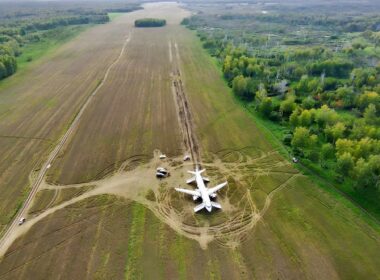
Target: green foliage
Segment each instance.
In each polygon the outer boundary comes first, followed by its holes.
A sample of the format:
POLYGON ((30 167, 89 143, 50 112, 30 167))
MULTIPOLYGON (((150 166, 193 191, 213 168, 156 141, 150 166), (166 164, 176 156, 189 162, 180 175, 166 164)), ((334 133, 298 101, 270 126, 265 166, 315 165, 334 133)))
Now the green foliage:
POLYGON ((148 18, 143 18, 145 19, 141 19, 135 20, 134 25, 135 23, 135 27, 161 27, 166 25, 166 20, 162 19, 148 18))
POLYGON ((344 175, 349 175, 353 169, 354 165, 354 160, 351 154, 347 152, 346 152, 337 157, 337 171, 344 175))
POLYGON ((260 103, 259 107, 259 111, 263 116, 268 117, 269 117, 272 111, 272 99, 269 97, 265 97, 261 103, 260 103))
POLYGON ((280 104, 280 111, 283 115, 284 116, 288 116, 294 111, 297 106, 295 102, 295 98, 291 96, 290 96, 280 104))
POLYGON ((291 144, 293 148, 308 148, 312 146, 316 143, 317 140, 315 135, 310 135, 310 130, 304 127, 297 127, 294 131, 293 140, 292 138, 291 144))
POLYGON ((287 132, 279 136, 285 145, 291 145, 295 154, 321 165, 322 169, 328 169, 330 177, 353 188, 356 183, 370 187, 379 185, 378 169, 370 167, 380 154, 380 50, 378 46, 380 41, 380 32, 375 32, 379 27, 380 16, 372 14, 368 16, 329 13, 328 17, 311 12, 298 14, 277 10, 269 15, 259 15, 224 13, 215 16, 200 14, 189 18, 182 22, 192 29, 196 29, 204 47, 219 61, 225 78, 236 96, 244 102, 253 102, 250 104, 263 118, 278 122, 287 132), (362 33, 350 33, 350 32, 366 31, 362 33))

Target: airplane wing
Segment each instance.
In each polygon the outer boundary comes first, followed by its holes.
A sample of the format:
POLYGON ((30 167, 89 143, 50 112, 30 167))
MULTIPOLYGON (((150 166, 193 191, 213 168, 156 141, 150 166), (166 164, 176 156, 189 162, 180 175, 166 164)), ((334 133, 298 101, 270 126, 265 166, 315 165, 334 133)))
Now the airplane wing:
POLYGON ((227 185, 227 182, 225 182, 223 183, 218 185, 212 188, 209 188, 207 191, 210 196, 211 194, 216 192, 222 188, 227 185))
POLYGON ((201 193, 200 195, 199 191, 190 190, 186 189, 179 188, 175 188, 176 191, 180 192, 194 196, 201 196, 201 193))
POLYGON ((188 184, 192 184, 191 183, 195 182, 196 178, 197 177, 193 177, 189 179, 185 182, 188 184))
POLYGON ((200 204, 195 207, 194 208, 194 212, 197 212, 201 210, 206 206, 204 205, 206 204, 202 203, 200 204))

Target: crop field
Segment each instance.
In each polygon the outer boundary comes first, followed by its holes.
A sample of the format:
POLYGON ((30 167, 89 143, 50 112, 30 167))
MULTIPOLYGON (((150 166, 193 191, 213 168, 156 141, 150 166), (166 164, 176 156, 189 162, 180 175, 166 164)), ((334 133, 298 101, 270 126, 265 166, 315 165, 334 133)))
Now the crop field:
POLYGON ((30 71, 18 74, 0 84, 1 99, 0 104, 0 151, 2 156, 0 163, 0 188, 1 192, 0 205, 1 229, 8 223, 16 208, 22 201, 27 191, 32 170, 40 168, 43 160, 72 120, 80 105, 88 94, 96 87, 102 77, 109 62, 115 59, 127 33, 122 27, 112 24, 94 28, 84 33, 51 55, 36 63, 30 71), (114 32, 109 32, 110 28, 114 32))
POLYGON ((0 249, 0 279, 286 279, 375 279, 380 277, 379 257, 380 227, 352 204, 334 192, 325 190, 297 171, 266 139, 263 133, 232 95, 215 62, 204 49, 195 34, 179 24, 190 13, 174 3, 144 4, 145 9, 116 16, 111 23, 85 31, 23 76, 14 76, 5 84, 1 84, 0 125, 3 159, 0 163, 1 173, 1 215, 4 227, 11 219, 5 215, 13 211, 27 189, 28 181, 32 182, 51 151, 63 143, 27 208, 28 220, 24 225, 14 228, 0 249), (218 201, 223 207, 222 211, 194 214, 192 199, 176 192, 173 187, 183 186, 195 162, 182 162, 187 153, 205 169, 213 184, 227 180, 229 186, 219 192, 218 201), (158 28, 133 28, 133 22, 140 18, 166 18, 167 26, 158 28), (161 181, 153 177, 158 166, 168 167, 172 175, 161 181), (68 130, 73 129, 65 141, 59 140, 68 130), (158 159, 161 152, 169 157, 164 160, 158 159), (84 108, 86 97, 93 96, 84 108))

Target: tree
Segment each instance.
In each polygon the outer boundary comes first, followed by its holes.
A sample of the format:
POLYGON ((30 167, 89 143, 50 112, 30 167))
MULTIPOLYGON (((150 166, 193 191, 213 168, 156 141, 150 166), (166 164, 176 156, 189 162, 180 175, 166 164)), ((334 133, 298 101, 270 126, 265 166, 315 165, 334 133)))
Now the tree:
POLYGON ((316 114, 316 120, 319 126, 319 127, 323 127, 327 124, 331 125, 335 123, 338 119, 339 117, 337 113, 332 109, 330 109, 327 105, 323 105, 321 108, 317 109, 316 114))
POLYGON ((378 107, 380 106, 380 96, 378 93, 371 91, 367 91, 362 94, 359 97, 356 102, 358 107, 363 110, 369 106, 370 104, 374 104, 377 108, 378 107))
POLYGON ((248 80, 243 75, 239 75, 235 77, 232 82, 232 87, 234 92, 237 96, 241 98, 245 98, 247 94, 248 84, 248 80))
POLYGON ((345 123, 339 122, 332 126, 327 126, 324 131, 325 131, 326 136, 330 141, 335 142, 337 139, 342 138, 346 129, 345 123))
POLYGON ((308 82, 309 79, 307 75, 303 75, 298 83, 296 87, 296 91, 298 96, 306 95, 309 91, 308 82))
POLYGON ((342 173, 344 175, 349 175, 353 169, 354 165, 354 160, 351 154, 347 152, 346 152, 337 157, 337 171, 342 173))
POLYGON ((370 166, 368 162, 367 162, 362 158, 360 158, 357 162, 354 169, 353 175, 357 182, 355 183, 360 187, 368 187, 372 185, 374 177, 370 166))
POLYGON ((285 116, 289 116, 296 108, 297 106, 295 102, 295 98, 292 96, 291 96, 286 99, 287 100, 282 101, 280 105, 280 109, 281 113, 285 116))
POLYGON ((343 106, 345 108, 351 108, 354 104, 356 96, 354 92, 353 87, 348 87, 344 86, 346 87, 341 87, 336 90, 337 97, 341 100, 342 100, 343 106))
POLYGON ((337 156, 339 156, 345 153, 353 153, 354 149, 356 143, 354 141, 347 139, 338 139, 335 144, 337 153, 337 156))
POLYGON ((7 76, 7 72, 5 67, 3 63, 0 61, 0 80, 6 77, 7 76))
POLYGON ((292 112, 292 113, 289 118, 289 122, 293 127, 297 127, 299 125, 299 121, 298 118, 299 120, 300 109, 298 108, 296 109, 292 112))
POLYGON ((326 160, 330 159, 334 157, 334 148, 332 144, 328 143, 324 144, 323 144, 321 148, 321 158, 322 160, 326 160))
POLYGON ((369 104, 367 108, 365 110, 363 115, 365 120, 367 124, 373 124, 373 125, 377 123, 377 110, 375 105, 373 104, 369 104))
POLYGON ((313 118, 312 120, 312 115, 310 111, 308 110, 303 110, 301 114, 298 119, 300 125, 303 126, 308 127, 311 125, 313 118))
POLYGON ((304 127, 297 127, 294 132, 292 141, 291 142, 292 147, 295 148, 307 148, 315 144, 317 139, 315 135, 310 135, 310 133, 308 129, 304 127))
POLYGON ((314 99, 310 96, 306 97, 308 98, 303 99, 302 104, 303 108, 308 109, 310 109, 314 108, 314 107, 316 103, 314 99))
POLYGON ((268 117, 269 117, 272 111, 272 99, 269 97, 267 97, 263 99, 259 106, 259 111, 263 116, 268 117))

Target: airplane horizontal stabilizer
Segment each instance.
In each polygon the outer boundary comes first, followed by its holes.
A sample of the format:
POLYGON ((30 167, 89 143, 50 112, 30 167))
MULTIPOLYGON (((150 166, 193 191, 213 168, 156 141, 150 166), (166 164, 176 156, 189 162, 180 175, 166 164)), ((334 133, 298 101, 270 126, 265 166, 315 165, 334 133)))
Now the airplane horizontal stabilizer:
POLYGON ((208 183, 209 181, 210 183, 210 179, 207 177, 202 177, 203 181, 208 183))
POLYGON ((220 204, 215 202, 211 202, 212 207, 214 207, 220 209, 222 208, 220 204))
POLYGON ((200 204, 195 207, 194 208, 194 212, 197 212, 201 210, 206 206, 204 205, 206 204, 202 203, 200 204))
POLYGON ((191 184, 191 183, 195 182, 196 178, 194 177, 191 178, 186 181, 187 184, 191 184))
POLYGON ((175 188, 176 191, 180 192, 194 196, 201 196, 200 192, 195 190, 196 191, 192 190, 185 189, 179 188, 175 188))
POLYGON ((207 190, 209 195, 210 195, 216 192, 222 188, 227 185, 227 182, 225 182, 223 183, 218 185, 214 187, 207 190))

